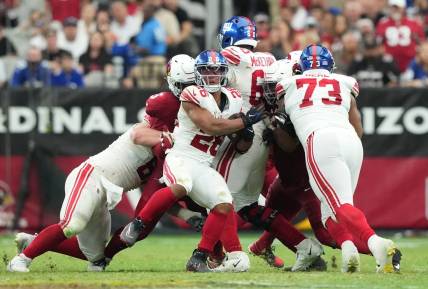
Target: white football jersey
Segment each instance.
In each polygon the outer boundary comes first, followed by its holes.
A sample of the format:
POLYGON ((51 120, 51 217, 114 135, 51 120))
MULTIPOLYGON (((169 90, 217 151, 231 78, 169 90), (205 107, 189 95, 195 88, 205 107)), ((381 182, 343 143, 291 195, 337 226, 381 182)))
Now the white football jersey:
POLYGON ((320 69, 307 70, 301 75, 296 75, 290 78, 283 79, 277 84, 276 91, 278 96, 284 95, 284 101, 285 111, 290 117, 300 141, 304 143, 309 135, 314 131, 321 128, 332 127, 340 127, 354 129, 349 121, 349 112, 351 104, 351 97, 357 97, 359 90, 358 83, 354 78, 343 75, 331 73, 326 70, 320 69))
MULTIPOLYGON (((199 161, 204 162, 210 165, 217 153, 219 147, 223 141, 224 136, 212 136, 205 133, 193 123, 181 105, 177 115, 178 123, 175 128, 173 133, 174 139, 174 145, 170 151, 186 157, 190 157, 199 161)), ((194 86, 189 86, 184 89, 180 96, 180 101, 189 102, 196 104, 207 110, 216 118, 228 119, 232 115, 241 112, 242 106, 242 99, 239 92, 233 88, 225 87, 221 88, 222 93, 227 96, 227 102, 223 111, 220 110, 213 96, 202 87, 194 86)))
POLYGON ((131 139, 131 132, 132 128, 131 128, 121 135, 111 144, 104 150, 88 159, 89 163, 98 169, 99 172, 111 182, 116 185, 122 187, 126 191, 136 188, 140 186, 142 177, 147 172, 144 172, 145 166, 149 161, 153 159, 153 155, 150 147, 134 144, 131 139))
POLYGON ((225 57, 228 62, 229 67, 228 80, 228 85, 236 89, 241 93, 243 100, 243 111, 246 112, 253 106, 260 104, 263 96, 263 86, 266 68, 276 61, 274 56, 270 53, 254 52, 247 49, 234 46, 229 46, 221 51, 221 54, 225 57))

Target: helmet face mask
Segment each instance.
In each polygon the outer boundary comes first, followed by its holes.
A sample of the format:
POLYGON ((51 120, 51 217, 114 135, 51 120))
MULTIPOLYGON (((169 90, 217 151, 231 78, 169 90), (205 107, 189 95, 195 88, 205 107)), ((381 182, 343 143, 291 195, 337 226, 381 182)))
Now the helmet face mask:
POLYGON ((228 67, 225 58, 219 53, 213 50, 207 50, 202 52, 197 56, 194 70, 195 72, 196 84, 199 86, 204 87, 207 91, 212 93, 220 90, 223 85, 224 87, 227 83, 227 79, 228 67))
POLYGON ((276 89, 277 81, 265 81, 263 84, 263 89, 264 93, 263 95, 265 100, 267 104, 272 105, 274 105, 276 102, 276 89))
POLYGON ((176 97, 179 97, 183 89, 188 86, 195 84, 195 80, 194 67, 195 60, 191 57, 182 53, 171 58, 167 65, 166 71, 167 75, 166 79, 170 90, 176 97))

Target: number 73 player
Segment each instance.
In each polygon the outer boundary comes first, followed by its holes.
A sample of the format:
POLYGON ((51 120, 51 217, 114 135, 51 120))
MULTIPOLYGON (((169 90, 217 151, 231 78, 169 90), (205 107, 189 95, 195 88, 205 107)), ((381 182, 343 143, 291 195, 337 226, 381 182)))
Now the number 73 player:
POLYGON ((334 67, 334 60, 329 50, 321 45, 310 45, 303 50, 300 58, 300 62, 303 74, 284 79, 277 84, 276 91, 279 98, 283 97, 285 111, 289 116, 294 126, 297 135, 305 150, 306 163, 311 187, 321 202, 321 211, 323 223, 342 250, 342 271, 351 272, 359 270, 359 256, 354 241, 358 239, 369 248, 376 261, 378 272, 386 272, 399 271, 401 254, 392 241, 378 236, 368 224, 363 212, 353 205, 353 196, 358 180, 363 158, 363 149, 361 141, 362 131, 360 116, 355 99, 359 92, 358 84, 354 78, 337 74, 331 72, 334 67))

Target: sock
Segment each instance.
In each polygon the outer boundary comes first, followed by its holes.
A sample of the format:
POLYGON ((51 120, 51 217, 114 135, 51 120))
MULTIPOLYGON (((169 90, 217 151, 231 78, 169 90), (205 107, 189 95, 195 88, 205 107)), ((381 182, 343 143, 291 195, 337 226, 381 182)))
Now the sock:
POLYGON ((209 213, 202 230, 202 235, 201 240, 198 246, 198 250, 210 253, 212 252, 215 245, 220 239, 228 217, 228 214, 221 213, 214 209, 209 213))
POLYGON ((52 250, 60 243, 67 239, 60 225, 59 224, 55 224, 47 227, 38 234, 37 236, 23 252, 26 257, 33 259, 42 254, 48 251, 52 250))
POLYGON ((227 218, 226 223, 224 227, 223 232, 221 236, 221 241, 226 251, 226 252, 241 251, 242 251, 242 249, 238 235, 237 230, 237 225, 236 214, 234 210, 233 210, 228 214, 227 218))
POLYGON ((267 248, 271 247, 272 244, 275 238, 275 236, 271 233, 265 230, 256 242, 254 242, 254 248, 256 252, 254 253, 260 253, 264 251, 267 248))
POLYGON ((371 236, 375 234, 372 228, 368 224, 366 219, 362 211, 352 205, 348 204, 342 204, 337 210, 336 215, 340 223, 344 223, 349 231, 358 239, 367 244, 368 240, 371 236))
POLYGON ((140 211, 138 215, 145 223, 149 223, 159 219, 177 200, 171 189, 168 187, 166 187, 161 189, 154 193, 142 210, 140 211))
POLYGON ((163 167, 162 165, 158 165, 152 172, 150 176, 148 181, 144 184, 143 190, 140 198, 135 210, 135 217, 137 217, 139 212, 140 212, 147 203, 153 194, 157 191, 165 187, 164 184, 159 183, 159 179, 162 175, 163 167))
POLYGON ((328 232, 332 237, 338 245, 340 247, 346 241, 350 241, 354 243, 354 239, 352 235, 343 224, 340 224, 332 219, 333 218, 329 218, 326 222, 326 227, 328 232))
POLYGON ((77 237, 73 236, 72 238, 64 240, 54 248, 51 251, 78 258, 78 259, 87 260, 86 256, 84 255, 79 246, 77 237))
POLYGON ((120 239, 120 235, 124 227, 123 225, 122 227, 121 227, 115 231, 112 237, 106 247, 104 253, 105 257, 112 259, 117 253, 127 248, 127 245, 120 239))
POLYGON ((273 220, 270 225, 268 231, 270 232, 288 248, 292 251, 296 253, 296 246, 302 241, 307 238, 299 231, 288 221, 281 215, 277 215, 273 220))

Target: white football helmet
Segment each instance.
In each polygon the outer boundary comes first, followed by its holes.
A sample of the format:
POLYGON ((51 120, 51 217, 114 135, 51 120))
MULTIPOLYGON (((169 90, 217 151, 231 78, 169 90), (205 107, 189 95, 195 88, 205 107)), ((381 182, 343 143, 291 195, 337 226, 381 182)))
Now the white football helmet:
POLYGON ((264 97, 266 102, 271 105, 275 104, 276 100, 276 96, 275 89, 278 82, 287 77, 292 77, 292 72, 291 68, 292 68, 291 62, 287 59, 282 59, 274 62, 269 66, 267 68, 265 72, 264 83, 263 82, 264 97))
POLYGON ((301 74, 302 72, 302 70, 300 64, 300 57, 302 53, 302 50, 295 50, 297 51, 292 51, 288 53, 287 59, 290 61, 291 65, 292 75, 301 74))
POLYGON ((194 71, 195 59, 185 54, 178 54, 171 58, 167 64, 166 78, 168 83, 168 87, 175 96, 179 97, 182 91, 186 86, 191 85, 195 83, 195 75, 194 71))

